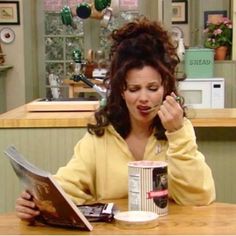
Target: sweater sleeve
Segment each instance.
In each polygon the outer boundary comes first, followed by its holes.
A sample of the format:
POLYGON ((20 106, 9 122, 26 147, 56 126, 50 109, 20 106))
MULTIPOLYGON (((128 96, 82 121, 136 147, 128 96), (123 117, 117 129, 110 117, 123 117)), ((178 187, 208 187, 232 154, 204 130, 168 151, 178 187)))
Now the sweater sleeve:
POLYGON ((96 195, 95 191, 95 164, 93 152, 93 143, 91 135, 87 133, 76 145, 74 148, 74 154, 72 158, 66 166, 59 168, 56 174, 54 177, 73 201, 77 204, 82 204, 88 201, 95 201, 94 196, 96 195))
POLYGON ((168 162, 169 180, 170 197, 174 199, 178 204, 187 205, 207 205, 215 200, 215 187, 213 178, 211 170, 205 161, 205 158, 202 153, 198 151, 198 147, 196 143, 196 138, 194 130, 192 125, 190 121, 185 118, 184 122, 184 126, 180 129, 174 132, 166 132, 166 135, 169 142, 169 145, 167 153, 168 162))

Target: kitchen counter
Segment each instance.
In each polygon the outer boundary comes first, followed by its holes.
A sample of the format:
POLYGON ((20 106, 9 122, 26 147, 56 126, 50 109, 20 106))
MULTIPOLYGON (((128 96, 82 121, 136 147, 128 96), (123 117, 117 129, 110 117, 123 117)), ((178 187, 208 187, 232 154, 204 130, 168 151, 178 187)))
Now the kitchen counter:
POLYGON ((226 109, 190 109, 186 111, 187 117, 191 120, 194 127, 236 127, 236 109, 234 108, 228 108, 226 109))
MULTIPOLYGON (((20 186, 18 179, 16 179, 3 152, 8 145, 14 145, 22 152, 25 157, 38 166, 53 173, 61 166, 65 165, 71 158, 75 144, 82 138, 87 131, 86 126, 89 121, 92 121, 93 116, 93 112, 77 111, 68 111, 60 112, 56 111, 46 112, 28 112, 27 104, 0 115, 0 185, 4 187, 0 193, 0 211, 9 211, 14 209, 15 200, 19 194, 20 186), (5 192, 11 192, 11 195, 6 195, 5 192), (7 179, 8 184, 4 183, 7 179)), ((236 203, 235 197, 236 195, 236 187, 234 183, 236 176, 235 168, 236 164, 236 158, 233 157, 236 152, 236 109, 197 109, 186 111, 189 117, 194 126, 199 149, 204 155, 213 172, 216 186, 216 191, 217 201, 236 203)))
POLYGON ((28 112, 26 107, 28 106, 24 105, 17 108, 7 112, 0 115, 0 128, 26 128, 49 127, 86 127, 87 123, 91 120, 93 116, 93 112, 86 112, 66 111, 60 112, 56 111, 48 112, 28 112))
MULTIPOLYGON (((17 108, 7 112, 0 115, 0 128, 20 128, 27 127, 31 128, 44 127, 86 127, 87 123, 93 118, 93 112, 64 111, 62 112, 55 111, 51 112, 28 112, 26 107, 28 106, 24 105, 17 108)), ((187 109, 187 115, 192 122, 195 127, 236 127, 236 109, 187 109)))

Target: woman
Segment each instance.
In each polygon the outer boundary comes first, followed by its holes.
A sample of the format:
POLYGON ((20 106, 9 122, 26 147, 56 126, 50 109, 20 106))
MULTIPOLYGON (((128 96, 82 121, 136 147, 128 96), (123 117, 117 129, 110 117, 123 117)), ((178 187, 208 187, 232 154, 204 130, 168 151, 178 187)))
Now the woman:
MULTIPOLYGON (((127 182, 128 174, 128 162, 136 160, 163 160, 168 161, 168 180, 170 197, 178 204, 189 205, 208 205, 215 199, 215 191, 214 182, 211 171, 205 161, 204 157, 197 149, 196 138, 192 124, 185 116, 184 110, 178 100, 178 92, 176 86, 175 69, 179 61, 168 34, 157 22, 150 22, 146 17, 127 24, 112 33, 113 43, 111 49, 111 63, 109 73, 107 104, 95 113, 95 122, 88 125, 88 131, 74 148, 74 156, 66 166, 59 169, 55 177, 66 192, 77 204, 107 199, 126 198, 128 190, 127 182)), ((31 200, 31 195, 24 191, 17 200, 16 205, 17 214, 21 219, 30 220, 39 214, 31 200)))

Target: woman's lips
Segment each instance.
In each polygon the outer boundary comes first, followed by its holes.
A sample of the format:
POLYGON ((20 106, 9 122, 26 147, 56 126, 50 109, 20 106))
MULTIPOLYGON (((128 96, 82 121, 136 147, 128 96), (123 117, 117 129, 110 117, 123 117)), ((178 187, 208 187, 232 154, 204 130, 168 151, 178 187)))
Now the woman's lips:
POLYGON ((148 113, 151 108, 150 106, 137 106, 137 108, 140 112, 144 113, 148 113))
POLYGON ((153 106, 138 106, 138 109, 141 111, 139 112, 145 113, 149 113, 154 111, 161 106, 159 105, 161 104, 157 104, 153 106))

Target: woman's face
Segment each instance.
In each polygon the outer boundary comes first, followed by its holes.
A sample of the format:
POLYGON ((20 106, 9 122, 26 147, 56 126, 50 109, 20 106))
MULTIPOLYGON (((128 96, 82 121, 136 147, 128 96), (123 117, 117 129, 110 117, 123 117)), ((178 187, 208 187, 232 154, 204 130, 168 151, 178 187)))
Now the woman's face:
POLYGON ((141 69, 132 69, 128 72, 126 77, 127 89, 124 91, 123 96, 130 114, 131 122, 140 122, 150 124, 157 113, 159 105, 161 105, 163 98, 164 89, 161 84, 162 80, 161 75, 153 67, 149 66, 145 66, 141 69), (158 106, 153 111, 149 112, 147 111, 154 106, 158 106))

